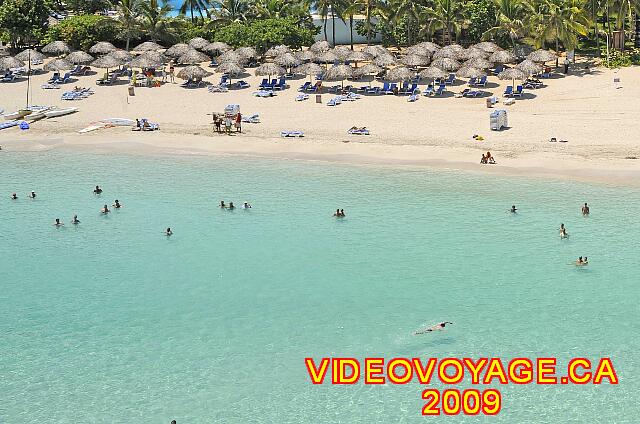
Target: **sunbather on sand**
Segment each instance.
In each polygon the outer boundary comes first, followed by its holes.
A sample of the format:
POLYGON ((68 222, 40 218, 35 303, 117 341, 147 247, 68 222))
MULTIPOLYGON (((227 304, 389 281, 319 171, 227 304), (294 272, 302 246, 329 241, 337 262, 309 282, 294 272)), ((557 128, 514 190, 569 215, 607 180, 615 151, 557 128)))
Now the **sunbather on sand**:
POLYGON ((490 152, 487 152, 486 157, 488 165, 489 164, 496 164, 496 162, 494 158, 493 157, 490 152))

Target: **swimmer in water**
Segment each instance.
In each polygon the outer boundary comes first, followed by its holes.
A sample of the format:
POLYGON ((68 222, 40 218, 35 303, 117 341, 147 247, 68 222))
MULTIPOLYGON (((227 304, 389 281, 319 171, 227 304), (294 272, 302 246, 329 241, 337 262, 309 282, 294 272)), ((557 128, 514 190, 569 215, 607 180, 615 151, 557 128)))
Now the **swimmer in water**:
POLYGON ((517 209, 515 205, 512 205, 512 206, 509 211, 509 212, 513 213, 517 213, 517 209))
POLYGON ((582 212, 583 216, 588 216, 590 212, 589 206, 588 206, 587 202, 585 202, 583 207, 582 208, 582 212))
POLYGON ((171 236, 173 233, 170 227, 168 227, 164 233, 167 236, 171 236))
POLYGON ((107 208, 109 207, 105 204, 103 208, 101 209, 101 213, 103 214, 107 214, 111 211, 107 208))
POLYGON ((247 209, 251 208, 251 206, 248 202, 244 202, 243 206, 241 206, 245 209, 247 209))
POLYGON ((101 194, 103 191, 97 184, 93 192, 93 193, 97 195, 101 194))
POLYGON ((344 209, 340 209, 340 215, 341 217, 345 217, 346 216, 344 212, 344 209))
POLYGON ((220 208, 226 208, 225 202, 224 201, 220 201, 220 208))
POLYGON ((587 264, 583 259, 583 257, 581 256, 575 261, 575 265, 578 266, 583 266, 587 264))
POLYGON ((73 219, 72 219, 71 223, 75 225, 79 224, 80 222, 77 216, 78 215, 74 215, 73 219))
POLYGON ((12 200, 17 200, 18 198, 16 193, 13 193, 11 197, 12 200))
POLYGON ((30 191, 32 192, 28 195, 29 198, 34 199, 36 198, 36 193, 34 191, 30 191))
POLYGON ((228 209, 231 210, 235 209, 235 207, 233 203, 234 202, 229 202, 228 209))
POLYGON ((118 199, 116 199, 114 204, 112 206, 117 209, 122 207, 122 205, 120 204, 118 199))
POLYGON ((563 223, 562 223, 559 230, 560 238, 567 238, 568 236, 566 229, 563 223))
POLYGON ((414 332, 414 335, 422 334, 439 330, 443 330, 447 324, 454 324, 451 322, 441 322, 441 323, 425 328, 425 329, 414 332))
POLYGON ((585 256, 583 260, 583 265, 588 265, 588 258, 585 256))
POLYGON ((341 217, 340 210, 338 209, 336 209, 336 212, 332 215, 335 217, 341 217))
POLYGON ((59 220, 61 219, 57 218, 55 220, 54 226, 59 227, 65 225, 59 220))

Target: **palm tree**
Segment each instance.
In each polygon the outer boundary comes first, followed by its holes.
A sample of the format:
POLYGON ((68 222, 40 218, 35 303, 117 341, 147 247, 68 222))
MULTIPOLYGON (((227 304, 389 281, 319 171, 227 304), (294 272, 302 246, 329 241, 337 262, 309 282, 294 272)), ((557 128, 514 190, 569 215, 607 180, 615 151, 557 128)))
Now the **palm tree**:
POLYGON ((119 19, 122 24, 123 28, 121 35, 126 41, 126 49, 128 52, 130 45, 130 40, 139 34, 138 19, 141 9, 142 0, 120 0, 118 4, 119 19))
POLYGON ((587 0, 541 0, 536 6, 536 12, 532 17, 533 29, 532 36, 536 47, 542 47, 545 41, 555 40, 555 49, 557 53, 561 42, 566 50, 573 50, 578 44, 578 36, 587 34, 587 29, 590 22, 586 10, 585 4, 587 0))
POLYGON ((215 0, 210 3, 213 7, 209 14, 218 21, 225 23, 238 22, 242 22, 246 21, 250 10, 248 2, 245 0, 215 0))
POLYGON ((335 46, 336 44, 335 39, 336 29, 335 24, 337 15, 344 23, 343 13, 344 7, 347 5, 341 0, 331 0, 331 7, 332 29, 332 45, 335 46))
POLYGON ((490 39, 499 36, 507 36, 510 40, 514 48, 517 41, 527 34, 527 14, 529 10, 528 4, 520 0, 494 0, 495 5, 497 10, 496 15, 496 22, 495 26, 486 31, 483 35, 483 39, 490 39))
POLYGON ((462 28, 466 26, 466 21, 464 13, 464 6, 462 2, 458 0, 434 0, 432 6, 425 10, 427 16, 429 32, 433 33, 437 30, 443 31, 443 39, 450 44, 456 39, 462 28))
POLYGON ((167 0, 147 0, 140 6, 141 14, 141 24, 142 28, 149 36, 152 41, 166 41, 172 43, 176 41, 176 37, 171 27, 168 23, 166 18, 167 18, 172 9, 167 0))
POLYGON ((403 18, 407 18, 407 40, 409 44, 413 44, 413 34, 417 33, 416 29, 420 27, 420 21, 423 15, 424 16, 426 11, 425 6, 418 1, 410 0, 395 0, 390 3, 390 7, 392 11, 391 16, 394 22, 398 22, 403 18))
POLYGON ((360 12, 361 9, 361 5, 355 2, 351 3, 345 3, 344 7, 342 10, 342 20, 349 19, 350 41, 350 45, 352 51, 354 48, 354 29, 353 25, 354 21, 354 15, 360 12))
POLYGON ((315 0, 315 6, 317 11, 321 17, 323 24, 323 32, 325 41, 328 41, 327 32, 327 21, 330 8, 331 10, 332 0, 315 0))
POLYGON ((305 0, 292 2, 285 0, 260 0, 252 4, 252 12, 256 18, 263 19, 278 19, 291 16, 302 17, 308 16, 308 12, 310 7, 308 0, 305 0))
POLYGON ((190 11, 191 22, 195 22, 194 12, 198 12, 201 18, 204 19, 204 14, 208 9, 211 5, 209 0, 184 0, 179 10, 180 14, 186 15, 187 11, 190 11))

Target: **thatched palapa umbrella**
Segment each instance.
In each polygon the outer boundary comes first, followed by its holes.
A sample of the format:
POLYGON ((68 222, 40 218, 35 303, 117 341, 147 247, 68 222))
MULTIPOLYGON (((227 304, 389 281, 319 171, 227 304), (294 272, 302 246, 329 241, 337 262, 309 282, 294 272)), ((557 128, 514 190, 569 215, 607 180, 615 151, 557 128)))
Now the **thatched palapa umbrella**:
POLYGON ((163 66, 163 63, 150 55, 144 54, 137 57, 130 61, 129 65, 133 68, 159 68, 163 66))
POLYGON ((117 50, 117 49, 112 43, 102 41, 104 42, 99 42, 95 44, 89 49, 89 53, 94 54, 107 54, 117 50))
POLYGON ((446 47, 441 49, 437 51, 433 54, 432 59, 437 59, 448 58, 452 59, 457 60, 460 58, 461 54, 462 53, 458 50, 450 48, 449 49, 449 46, 446 47))
POLYGON ((487 69, 491 67, 492 66, 491 62, 483 58, 477 57, 479 58, 472 58, 468 60, 464 63, 464 66, 467 67, 482 69, 487 69))
POLYGON ((231 48, 228 44, 221 42, 214 42, 210 43, 203 49, 202 50, 208 53, 213 54, 220 54, 225 52, 231 50, 231 48))
POLYGON ((515 62, 516 58, 514 54, 508 51, 504 50, 494 52, 489 58, 489 61, 496 63, 507 64, 505 63, 510 63, 515 62))
POLYGON ((432 64, 433 65, 429 67, 419 73, 419 77, 422 79, 432 79, 434 84, 436 78, 446 78, 448 75, 446 71, 441 69, 437 67, 432 64))
POLYGON ((442 57, 432 61, 432 65, 443 70, 451 72, 456 70, 460 68, 461 64, 457 60, 447 57, 442 57))
POLYGON ((272 47, 266 51, 265 56, 268 57, 275 57, 283 55, 288 53, 292 53, 289 47, 285 45, 278 45, 272 47))
POLYGON ((217 67, 216 70, 218 72, 229 75, 231 81, 231 77, 239 75, 245 72, 245 70, 240 64, 233 62, 224 62, 217 67))
POLYGON ((369 63, 354 70, 354 76, 358 76, 359 77, 367 75, 376 74, 378 74, 383 71, 383 68, 374 64, 370 63, 369 63))
POLYGON ((352 51, 347 55, 347 60, 355 62, 357 65, 357 63, 362 61, 371 60, 373 57, 369 54, 362 51, 352 51))
POLYGON ((181 69, 178 73, 177 77, 184 80, 195 79, 200 80, 208 76, 212 75, 212 73, 205 70, 199 66, 195 65, 191 65, 181 69))
POLYGON ((309 49, 314 53, 316 54, 323 53, 330 50, 331 46, 330 45, 327 41, 322 40, 322 41, 315 42, 315 43, 311 45, 309 49))
POLYGON ((0 57, 0 71, 4 71, 15 68, 20 68, 24 66, 25 65, 23 61, 16 58, 17 57, 10 56, 6 56, 4 57, 0 57))
POLYGON ((197 50, 203 50, 207 48, 210 43, 209 41, 201 37, 197 37, 192 39, 191 39, 188 44, 191 48, 193 48, 197 50))
POLYGON ((332 51, 325 51, 325 52, 317 54, 314 59, 316 62, 325 63, 332 63, 338 60, 338 58, 334 52, 332 51))
POLYGON ((394 57, 389 54, 385 54, 387 55, 380 55, 376 57, 373 61, 373 63, 379 66, 384 67, 394 65, 396 64, 396 61, 394 57))
POLYGON ((62 41, 53 41, 42 48, 42 52, 46 54, 53 55, 65 55, 70 53, 71 51, 70 47, 66 43, 62 41))
POLYGON ((319 75, 323 73, 324 69, 320 65, 313 63, 306 63, 295 68, 293 73, 308 75, 311 83, 311 77, 319 75))
POLYGON ((142 53, 142 52, 157 51, 162 50, 165 48, 164 47, 154 42, 148 41, 142 43, 135 47, 132 51, 142 53))
POLYGON ((401 66, 392 69, 387 72, 386 78, 391 81, 399 82, 412 81, 415 77, 415 73, 406 67, 401 66))
POLYGON ((257 57, 257 51, 252 47, 241 47, 236 50, 237 54, 244 58, 246 60, 257 57))
POLYGON ((527 59, 516 66, 517 69, 519 69, 525 73, 526 75, 530 75, 537 74, 543 71, 543 66, 531 60, 527 59))
POLYGON ((456 72, 456 75, 465 78, 479 78, 487 75, 487 74, 484 70, 472 67, 466 66, 465 66, 461 68, 456 72))
POLYGON ((242 56, 235 51, 231 50, 229 50, 218 57, 218 63, 222 64, 225 63, 230 62, 235 63, 242 64, 246 63, 247 59, 242 56))
POLYGON ((474 45, 473 47, 480 49, 488 53, 493 53, 502 49, 495 43, 493 42, 484 41, 486 42, 481 42, 474 45))
POLYGON ((288 68, 301 64, 301 60, 297 58, 291 53, 286 52, 288 53, 281 54, 277 56, 274 60, 275 63, 281 66, 288 68))
POLYGON ((389 52, 383 47, 376 45, 369 45, 371 46, 366 46, 363 50, 363 52, 368 54, 372 56, 372 57, 376 57, 382 55, 389 54, 389 52))
POLYGON ((471 47, 459 53, 459 58, 465 60, 467 60, 475 58, 482 58, 484 59, 488 57, 489 53, 477 48, 471 47))
POLYGON ((342 81, 342 88, 344 88, 344 80, 351 78, 353 75, 353 69, 350 65, 341 64, 339 65, 335 65, 328 69, 325 75, 325 80, 330 81, 342 81))
POLYGON ((108 54, 107 56, 111 57, 121 62, 120 65, 124 64, 131 61, 133 59, 133 55, 131 53, 124 50, 117 50, 108 54))
POLYGON ((258 66, 255 70, 255 75, 260 76, 268 76, 270 80, 272 75, 281 75, 286 72, 284 68, 275 63, 268 62, 258 66))
POLYGON ((343 46, 338 46, 333 49, 333 52, 339 60, 343 62, 347 61, 348 57, 351 53, 352 52, 349 47, 343 46))
POLYGON ((529 54, 526 58, 534 62, 543 63, 556 60, 558 56, 548 50, 539 49, 529 54))
POLYGON ((429 65, 430 61, 428 56, 419 55, 415 54, 411 54, 403 57, 400 60, 401 63, 408 66, 415 67, 421 66, 425 66, 429 65))
POLYGON ((107 54, 93 61, 89 66, 103 69, 107 69, 107 73, 109 68, 115 68, 119 66, 123 63, 113 56, 107 54))
POLYGON ((94 57, 87 53, 82 51, 75 51, 66 56, 66 60, 74 64, 85 64, 93 61, 94 57))
POLYGON ((515 86, 515 80, 517 79, 522 80, 526 77, 525 73, 521 70, 517 68, 508 68, 498 74, 498 78, 502 80, 507 80, 511 79, 512 81, 512 85, 515 86))
POLYGON ((315 55, 312 51, 308 50, 304 50, 302 51, 298 51, 293 53, 296 58, 303 62, 308 62, 314 60, 315 56, 315 55))
POLYGON ((30 60, 32 62, 38 62, 43 60, 47 57, 43 54, 33 49, 26 49, 16 55, 15 58, 22 61, 27 62, 30 60))
POLYGON ((178 58, 177 63, 184 65, 195 65, 201 63, 210 61, 210 57, 205 54, 194 49, 191 48, 178 58))
POLYGON ((179 43, 172 46, 164 52, 165 55, 169 57, 176 58, 180 57, 191 49, 192 49, 188 44, 184 43, 179 43))
POLYGON ((45 72, 46 71, 63 71, 70 70, 74 68, 73 64, 68 61, 64 59, 54 59, 46 64, 44 67, 45 72))

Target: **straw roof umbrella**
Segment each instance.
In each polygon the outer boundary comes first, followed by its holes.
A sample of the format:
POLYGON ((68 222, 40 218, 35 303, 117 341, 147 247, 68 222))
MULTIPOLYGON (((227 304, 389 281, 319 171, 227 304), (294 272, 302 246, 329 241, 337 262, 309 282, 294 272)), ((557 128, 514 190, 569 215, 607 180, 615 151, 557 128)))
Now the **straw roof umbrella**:
POLYGON ((103 69, 107 69, 114 68, 119 66, 124 63, 115 57, 110 54, 107 54, 93 61, 89 66, 103 69))
POLYGON ((451 59, 457 60, 460 58, 461 54, 460 50, 456 50, 448 47, 451 47, 449 46, 446 47, 441 49, 437 51, 433 54, 432 59, 450 58, 451 59))
POLYGON ((14 68, 19 68, 25 65, 23 61, 12 56, 7 56, 3 57, 0 57, 0 69, 1 71, 5 71, 14 68))
POLYGON ((498 74, 498 78, 502 80, 507 80, 511 79, 512 81, 512 85, 515 85, 515 81, 516 79, 523 80, 526 76, 524 72, 521 70, 517 68, 508 68, 498 74))
POLYGON ((396 81, 401 82, 413 80, 415 77, 415 73, 406 67, 402 66, 391 69, 387 73, 386 78, 392 81, 396 81))
POLYGON ((419 73, 419 77, 422 79, 432 79, 434 83, 436 78, 446 78, 448 75, 446 71, 441 69, 437 67, 432 64, 433 65, 429 67, 419 73))
POLYGON ((149 41, 141 43, 131 51, 143 53, 142 52, 154 51, 158 51, 164 49, 164 47, 154 42, 149 41))
POLYGON ((70 47, 66 43, 62 41, 55 41, 50 43, 43 47, 41 51, 46 54, 55 55, 65 55, 70 53, 71 51, 70 47))
POLYGON ((168 49, 166 50, 164 54, 169 57, 176 58, 180 57, 181 56, 191 49, 191 48, 188 44, 184 43, 179 43, 172 46, 168 49))
POLYGON ((493 53, 502 49, 496 44, 497 43, 485 41, 475 44, 473 47, 480 49, 488 53, 493 53))
POLYGON ((245 61, 246 60, 235 51, 231 50, 230 50, 221 54, 218 58, 218 62, 221 63, 229 62, 240 63, 244 63, 245 61))
POLYGON ((457 51, 463 51, 464 49, 464 47, 456 43, 455 43, 442 47, 444 49, 449 49, 457 51))
POLYGON ((363 52, 368 54, 372 56, 372 57, 376 57, 380 55, 388 54, 389 52, 383 47, 376 45, 369 45, 371 46, 366 46, 363 50, 363 52))
POLYGON ((27 62, 27 61, 31 60, 32 62, 35 61, 40 61, 45 59, 46 57, 45 55, 33 49, 26 49, 16 55, 15 58, 19 60, 27 62))
POLYGON ((476 58, 486 58, 490 55, 489 54, 483 50, 477 48, 471 47, 467 49, 460 52, 459 57, 460 59, 464 59, 466 60, 476 58))
POLYGON ((439 58, 432 61, 432 65, 443 70, 448 71, 454 71, 460 68, 461 64, 457 60, 447 57, 442 57, 444 58, 439 58))
POLYGON ((90 62, 94 60, 94 57, 87 53, 82 51, 75 51, 66 56, 66 60, 74 64, 85 64, 90 62))
POLYGON ((268 62, 258 66, 255 70, 255 75, 259 76, 263 76, 267 75, 270 79, 272 75, 281 75, 285 73, 285 69, 277 64, 275 63, 268 62))
POLYGON ((288 68, 301 64, 301 60, 297 58, 291 53, 288 52, 277 56, 274 60, 275 63, 281 66, 288 68))
POLYGON ((432 56, 436 51, 440 50, 440 46, 434 43, 430 42, 424 42, 417 44, 408 48, 406 53, 413 54, 418 54, 432 56))
POLYGON ((194 49, 191 48, 182 55, 177 59, 177 64, 189 65, 193 65, 209 61, 210 57, 205 54, 194 49))
POLYGON ((557 55, 549 51, 541 49, 540 49, 530 53, 526 58, 534 62, 544 63, 549 61, 553 61, 557 59, 557 55))
POLYGON ((246 59, 248 59, 253 58, 257 56, 257 54, 256 50, 252 47, 241 47, 236 50, 237 54, 246 59))
POLYGON ((482 69, 488 69, 493 64, 487 60, 483 58, 472 58, 468 60, 464 63, 464 66, 467 67, 482 69))
POLYGON ((346 61, 351 52, 352 52, 349 47, 343 46, 338 46, 333 49, 333 52, 337 57, 340 61, 346 61))
POLYGON ((312 51, 308 50, 304 50, 302 51, 298 51, 293 53, 294 56, 303 62, 307 62, 311 61, 315 58, 315 54, 312 51))
POLYGON ((328 69, 325 75, 325 80, 330 81, 342 81, 342 86, 344 89, 344 80, 351 78, 353 75, 353 69, 350 65, 341 64, 339 65, 335 65, 328 69))
POLYGON ((167 58, 162 53, 155 51, 147 51, 140 55, 152 60, 153 61, 161 63, 161 64, 167 62, 167 58))
POLYGON ((403 57, 399 61, 405 65, 413 67, 422 66, 427 66, 430 62, 429 56, 424 56, 415 54, 411 54, 403 57))
POLYGON ((89 53, 96 54, 107 54, 117 50, 117 49, 112 43, 102 41, 104 42, 99 42, 95 44, 89 49, 89 53))
POLYGON ((520 58, 524 58, 528 55, 535 51, 535 50, 532 46, 525 44, 518 44, 514 46, 513 51, 516 57, 520 58))
POLYGON ((395 65, 396 61, 394 57, 390 54, 386 54, 384 55, 380 55, 376 57, 373 61, 373 63, 379 66, 385 67, 386 66, 395 65))
POLYGON ((130 61, 129 65, 134 68, 158 68, 162 66, 162 61, 154 60, 155 58, 149 55, 144 54, 137 57, 130 61))
POLYGON ((130 53, 124 50, 116 50, 106 55, 113 58, 121 62, 120 64, 123 64, 128 62, 132 60, 134 56, 130 53))
POLYGON ((221 42, 212 42, 207 45, 204 49, 201 49, 204 51, 212 54, 221 53, 231 50, 231 48, 228 44, 221 42))
POLYGON ((228 74, 230 77, 239 75, 245 72, 245 70, 240 64, 233 62, 225 62, 221 64, 216 68, 216 72, 224 73, 228 74))
POLYGON ((316 62, 327 63, 335 62, 338 58, 334 52, 332 51, 327 51, 318 54, 314 57, 316 62))
POLYGON ((313 52, 317 54, 327 52, 331 48, 330 44, 326 41, 322 40, 323 41, 319 41, 312 44, 309 49, 313 52))
POLYGON ((351 51, 347 57, 347 60, 349 60, 357 63, 362 61, 371 60, 372 56, 369 54, 362 51, 351 51))
POLYGON ((45 72, 46 71, 61 71, 70 70, 74 68, 73 64, 68 61, 64 59, 54 59, 46 64, 44 67, 45 72))
POLYGON ((506 63, 510 63, 515 62, 516 58, 514 54, 508 51, 504 50, 500 50, 493 53, 488 59, 492 62, 504 64, 506 63))
POLYGON ((472 67, 466 66, 465 66, 461 68, 456 72, 457 76, 459 76, 465 78, 477 78, 482 77, 487 75, 487 74, 484 70, 472 67))
POLYGON ((178 78, 186 80, 191 79, 201 79, 206 77, 212 75, 212 73, 205 70, 199 66, 195 65, 192 65, 185 67, 180 70, 177 75, 178 78))
POLYGON ((320 65, 313 63, 307 63, 299 66, 294 69, 294 72, 298 74, 304 74, 309 76, 310 82, 311 80, 311 76, 320 74, 324 71, 322 67, 320 65))
POLYGON ((527 59, 516 66, 516 68, 521 70, 522 71, 527 75, 537 74, 538 73, 542 72, 543 68, 540 64, 536 63, 531 60, 527 59))
POLYGON ((265 56, 270 57, 275 57, 280 56, 287 53, 291 53, 291 51, 289 47, 285 45, 278 45, 272 47, 266 51, 265 56))
POLYGON ((190 47, 198 50, 202 50, 206 48, 210 43, 209 41, 201 37, 198 37, 191 39, 188 44, 190 47))
POLYGON ((370 63, 369 63, 354 70, 354 76, 362 76, 366 75, 377 74, 383 71, 383 68, 374 64, 370 63))

